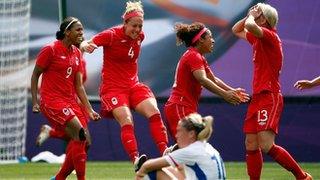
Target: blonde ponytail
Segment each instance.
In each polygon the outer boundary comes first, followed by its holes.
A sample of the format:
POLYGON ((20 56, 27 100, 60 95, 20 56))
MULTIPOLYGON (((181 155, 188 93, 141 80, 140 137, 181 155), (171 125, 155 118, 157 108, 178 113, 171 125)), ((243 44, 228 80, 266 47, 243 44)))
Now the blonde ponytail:
POLYGON ((202 120, 204 124, 204 126, 205 126, 203 130, 199 132, 199 134, 197 136, 197 140, 202 141, 206 141, 211 137, 213 130, 213 126, 212 128, 213 123, 213 119, 214 120, 212 116, 206 116, 202 118, 202 120))

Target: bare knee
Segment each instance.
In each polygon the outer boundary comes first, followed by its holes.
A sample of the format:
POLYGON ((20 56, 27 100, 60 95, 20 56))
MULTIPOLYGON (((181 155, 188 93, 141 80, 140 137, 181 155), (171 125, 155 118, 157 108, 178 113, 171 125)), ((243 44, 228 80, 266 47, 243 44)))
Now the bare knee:
POLYGON ((132 115, 129 108, 122 106, 124 107, 120 107, 113 110, 113 112, 112 112, 114 117, 120 125, 122 127, 124 125, 129 124, 133 124, 132 115))
POLYGON ((259 147, 258 143, 258 139, 257 139, 256 135, 246 135, 245 143, 246 149, 247 150, 257 150, 259 147))
POLYGON ((259 141, 259 146, 262 151, 262 152, 267 153, 268 153, 271 148, 273 144, 273 142, 263 141, 259 141))
POLYGON ((117 121, 120 125, 121 127, 125 125, 133 125, 133 121, 131 116, 126 116, 128 117, 124 117, 117 119, 117 121))
POLYGON ((264 131, 259 133, 258 134, 258 138, 259 146, 264 153, 268 153, 271 148, 272 147, 274 143, 275 135, 272 131, 264 131))
POLYGON ((257 141, 253 140, 246 140, 245 142, 246 150, 254 150, 258 149, 259 146, 258 145, 257 141))

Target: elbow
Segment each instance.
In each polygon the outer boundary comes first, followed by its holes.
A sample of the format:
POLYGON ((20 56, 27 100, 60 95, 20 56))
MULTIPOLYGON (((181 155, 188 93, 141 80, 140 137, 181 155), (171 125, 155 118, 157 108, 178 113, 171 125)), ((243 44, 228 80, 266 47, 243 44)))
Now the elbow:
POLYGON ((202 78, 197 81, 199 82, 201 86, 205 86, 206 84, 206 79, 204 78, 202 78))
POLYGON ((232 32, 235 36, 238 32, 236 26, 233 26, 232 28, 232 32))

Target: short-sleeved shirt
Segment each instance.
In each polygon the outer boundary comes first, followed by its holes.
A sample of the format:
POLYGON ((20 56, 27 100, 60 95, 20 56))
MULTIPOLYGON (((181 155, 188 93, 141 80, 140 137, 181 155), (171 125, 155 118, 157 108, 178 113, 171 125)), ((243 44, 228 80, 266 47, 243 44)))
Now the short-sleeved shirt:
POLYGON ((269 29, 262 27, 263 33, 263 37, 259 38, 255 37, 252 33, 248 32, 246 33, 246 37, 250 44, 252 44, 253 50, 253 62, 254 66, 253 87, 253 94, 257 94, 263 91, 269 91, 273 92, 278 93, 280 92, 280 88, 279 77, 281 70, 283 62, 283 55, 281 41, 275 29, 269 29))
POLYGON ((174 167, 183 166, 185 171, 186 179, 188 180, 205 179, 209 180, 226 179, 226 174, 224 164, 219 152, 208 143, 197 141, 184 148, 179 149, 168 154, 169 155, 164 156, 166 160, 170 165, 174 167))
POLYGON ((53 104, 53 105, 59 102, 64 102, 75 101, 75 90, 74 92, 75 85, 74 85, 76 74, 77 72, 81 71, 81 67, 82 67, 80 59, 81 57, 81 53, 79 49, 72 45, 69 49, 63 45, 62 41, 58 40, 50 44, 44 46, 39 53, 36 61, 36 65, 43 68, 42 78, 40 90, 40 101, 48 105, 53 104))
POLYGON ((105 89, 114 88, 129 88, 133 86, 139 82, 138 75, 138 65, 137 63, 140 52, 141 44, 144 38, 144 34, 142 31, 136 39, 133 39, 125 34, 123 24, 106 30, 98 34, 93 37, 93 42, 98 46, 103 46, 103 58, 102 81, 102 85, 100 89, 101 93, 103 93, 105 89))
POLYGON ((200 83, 196 79, 193 74, 193 71, 203 69, 207 74, 212 73, 210 69, 206 59, 198 52, 196 48, 190 47, 183 55, 179 61, 177 66, 175 75, 175 79, 171 94, 168 101, 190 107, 196 112, 197 111, 198 103, 201 93, 202 87, 200 83))

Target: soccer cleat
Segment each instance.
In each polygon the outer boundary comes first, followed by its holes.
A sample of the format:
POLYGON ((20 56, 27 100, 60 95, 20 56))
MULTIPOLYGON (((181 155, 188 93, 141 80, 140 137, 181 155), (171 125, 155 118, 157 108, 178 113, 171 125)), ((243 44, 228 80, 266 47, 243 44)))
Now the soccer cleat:
POLYGON ((306 176, 304 179, 301 180, 313 180, 313 178, 309 173, 305 172, 306 176))
POLYGON ((140 156, 135 158, 134 165, 135 172, 139 171, 139 170, 143 164, 147 161, 147 156, 144 154, 140 156))
POLYGON ((178 144, 175 144, 167 148, 166 149, 163 154, 163 156, 167 155, 172 152, 178 149, 179 149, 178 144))
POLYGON ((36 140, 36 144, 37 146, 41 146, 50 136, 50 131, 52 128, 48 125, 43 125, 40 130, 40 132, 36 140))

